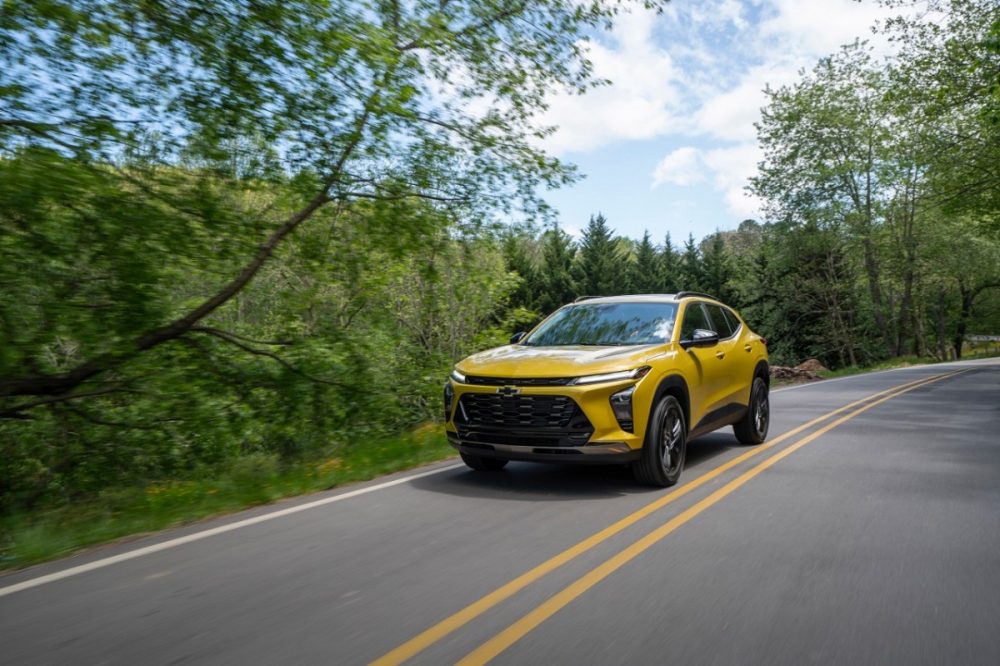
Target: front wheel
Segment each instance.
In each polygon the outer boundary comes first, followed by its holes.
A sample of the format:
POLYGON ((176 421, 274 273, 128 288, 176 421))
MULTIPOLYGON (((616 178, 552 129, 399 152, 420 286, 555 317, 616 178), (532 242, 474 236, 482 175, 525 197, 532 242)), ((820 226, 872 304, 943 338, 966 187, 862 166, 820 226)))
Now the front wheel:
POLYGON ((667 487, 676 484, 679 479, 683 466, 686 452, 687 431, 683 409, 675 397, 667 395, 657 403, 651 415, 640 459, 632 464, 632 470, 636 480, 643 484, 661 487, 667 487))
POLYGON ((746 413, 733 427, 735 436, 742 445, 756 445, 764 442, 767 436, 770 418, 769 405, 769 390, 765 380, 758 376, 754 380, 752 387, 749 406, 746 413))
POLYGON ((497 471, 502 469, 507 465, 508 461, 503 459, 492 458, 472 455, 464 453, 460 453, 461 458, 467 466, 474 470, 481 471, 497 471))

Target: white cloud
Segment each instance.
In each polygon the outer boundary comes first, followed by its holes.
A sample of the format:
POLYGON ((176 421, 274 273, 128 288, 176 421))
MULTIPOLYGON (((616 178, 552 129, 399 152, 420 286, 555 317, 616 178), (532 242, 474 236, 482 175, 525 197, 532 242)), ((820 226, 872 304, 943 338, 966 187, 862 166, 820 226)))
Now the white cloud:
POLYGON ((729 212, 740 219, 758 216, 762 205, 759 199, 748 194, 745 189, 751 177, 756 173, 757 165, 762 156, 759 146, 753 140, 730 146, 706 150, 688 146, 676 149, 661 160, 654 170, 652 188, 665 184, 671 184, 683 187, 710 180, 713 189, 721 194, 729 212))
POLYGON ((658 162, 652 173, 652 188, 667 184, 684 187, 709 181, 730 213, 740 218, 759 216, 762 203, 744 190, 762 157, 754 127, 767 100, 764 88, 788 85, 799 79, 802 69, 811 69, 817 60, 858 39, 869 40, 877 55, 888 55, 892 47, 882 35, 873 35, 871 27, 878 21, 898 12, 874 3, 859 3, 853 0, 768 0, 740 5, 730 0, 681 7, 679 3, 672 4, 667 17, 682 42, 669 47, 681 69, 690 68, 696 72, 688 75, 683 93, 695 110, 681 127, 689 145, 673 150, 658 162), (713 148, 703 145, 710 139, 713 148))
POLYGON ((556 133, 545 140, 546 148, 556 154, 591 150, 615 141, 649 139, 663 134, 676 125, 676 111, 681 100, 675 85, 679 74, 669 53, 656 45, 653 33, 656 16, 654 11, 637 10, 621 16, 609 40, 589 43, 588 51, 596 77, 610 80, 613 84, 594 89, 581 96, 560 91, 550 98, 550 107, 541 119, 541 124, 558 126, 556 133))
POLYGON ((756 197, 749 194, 746 190, 750 178, 757 173, 757 165, 762 158, 762 152, 754 140, 732 146, 710 150, 704 154, 703 161, 708 170, 713 174, 713 183, 716 190, 722 192, 727 209, 740 220, 759 216, 762 202, 756 197))
POLYGON ((686 146, 673 151, 660 160, 654 170, 652 188, 655 188, 663 184, 671 184, 681 186, 692 185, 704 181, 704 171, 703 154, 701 150, 690 146, 686 146))
POLYGON ((717 139, 732 141, 747 141, 757 138, 754 123, 760 119, 760 110, 766 103, 765 86, 778 87, 791 83, 797 79, 801 63, 783 61, 751 68, 736 86, 708 97, 693 116, 693 129, 698 133, 717 139))
POLYGON ((885 40, 873 35, 871 27, 879 20, 897 14, 898 10, 887 8, 873 2, 858 2, 854 0, 825 0, 821 2, 797 0, 769 0, 773 14, 760 25, 760 35, 765 38, 774 38, 787 48, 819 56, 835 52, 839 47, 856 39, 869 39, 881 46, 887 46, 885 40))

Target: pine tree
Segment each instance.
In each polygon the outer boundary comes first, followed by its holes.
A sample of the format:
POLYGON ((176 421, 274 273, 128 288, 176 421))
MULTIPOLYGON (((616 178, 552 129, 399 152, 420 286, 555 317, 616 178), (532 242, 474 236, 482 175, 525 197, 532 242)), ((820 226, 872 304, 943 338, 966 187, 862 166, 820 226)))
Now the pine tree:
POLYGON ((681 290, 698 291, 703 289, 702 285, 703 279, 701 259, 699 249, 694 240, 693 234, 690 234, 684 246, 684 250, 680 258, 680 286, 681 290))
POLYGON ((680 259, 677 251, 673 246, 670 233, 668 232, 665 237, 664 245, 658 255, 658 291, 664 293, 675 293, 680 290, 680 259))
POLYGON ((649 232, 645 231, 642 239, 635 251, 635 260, 629 263, 628 268, 629 279, 628 290, 633 293, 659 293, 661 289, 659 258, 656 249, 651 240, 649 232))
POLYGON ((575 298, 577 289, 573 274, 573 267, 576 251, 571 237, 556 225, 542 234, 542 263, 537 274, 537 310, 545 316, 575 298))
POLYGON ((726 302, 730 301, 730 282, 733 277, 733 271, 732 264, 721 233, 717 232, 703 242, 701 266, 701 289, 726 302))
POLYGON ((619 294, 627 291, 627 277, 625 271, 625 260, 603 215, 599 214, 591 217, 582 239, 576 267, 576 275, 580 294, 594 296, 619 294))
POLYGON ((530 310, 534 309, 538 298, 538 285, 539 281, 538 270, 528 248, 535 243, 532 233, 515 230, 511 230, 503 236, 502 249, 508 270, 517 274, 521 278, 518 286, 510 293, 510 307, 520 307, 530 310))

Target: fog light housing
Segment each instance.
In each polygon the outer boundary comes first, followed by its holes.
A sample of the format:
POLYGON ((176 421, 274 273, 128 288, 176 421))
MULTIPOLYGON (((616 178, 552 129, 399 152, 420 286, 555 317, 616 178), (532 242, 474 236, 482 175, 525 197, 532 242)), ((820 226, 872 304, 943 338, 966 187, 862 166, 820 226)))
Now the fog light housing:
POLYGON ((632 400, 635 389, 635 385, 624 390, 610 395, 610 402, 614 415, 622 430, 629 432, 634 432, 632 400))
POLYGON ((450 419, 454 397, 454 390, 450 381, 446 381, 444 388, 444 421, 447 423, 450 419))

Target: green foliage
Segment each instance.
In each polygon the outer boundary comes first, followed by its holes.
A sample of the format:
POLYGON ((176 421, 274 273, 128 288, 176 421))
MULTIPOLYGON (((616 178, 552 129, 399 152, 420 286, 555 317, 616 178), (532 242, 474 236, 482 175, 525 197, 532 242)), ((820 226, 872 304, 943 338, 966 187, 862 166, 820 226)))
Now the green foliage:
POLYGON ((608 226, 606 218, 601 214, 592 217, 582 235, 577 262, 575 266, 575 278, 580 295, 597 296, 618 294, 627 291, 627 279, 625 269, 625 258, 614 239, 613 230, 608 226))
POLYGON ((569 235, 556 226, 546 230, 542 236, 542 263, 538 272, 538 308, 540 313, 545 315, 573 300, 578 294, 578 288, 572 274, 576 250, 569 235))
POLYGON ((657 261, 657 273, 658 271, 660 290, 664 293, 675 293, 681 290, 680 286, 681 280, 680 260, 674 247, 669 232, 665 236, 664 243, 658 254, 657 261))
POLYGON ((663 289, 662 276, 657 251, 651 240, 650 233, 646 231, 636 250, 635 259, 628 265, 628 277, 629 291, 636 293, 661 293, 663 289))
POLYGON ((499 342, 533 316, 533 304, 507 304, 511 293, 531 301, 529 265, 508 247, 513 272, 484 223, 514 211, 528 218, 549 214, 537 192, 571 181, 574 171, 538 149, 546 93, 560 88, 580 92, 595 84, 583 44, 587 32, 606 27, 628 3, 560 0, 392 3, 331 1, 133 3, 98 0, 48 0, 5 4, 0 15, 0 302, 0 512, 90 498, 104 489, 155 479, 196 478, 262 461, 288 463, 332 447, 362 446, 371 437, 409 428, 439 414, 439 382, 457 356, 499 342))
POLYGON ((700 251, 692 234, 690 233, 680 257, 678 271, 681 290, 686 291, 703 291, 704 275, 700 251))
POLYGON ((702 244, 700 273, 701 277, 701 286, 710 294, 726 302, 732 302, 732 293, 731 282, 734 278, 733 267, 721 233, 717 232, 705 240, 702 244))

